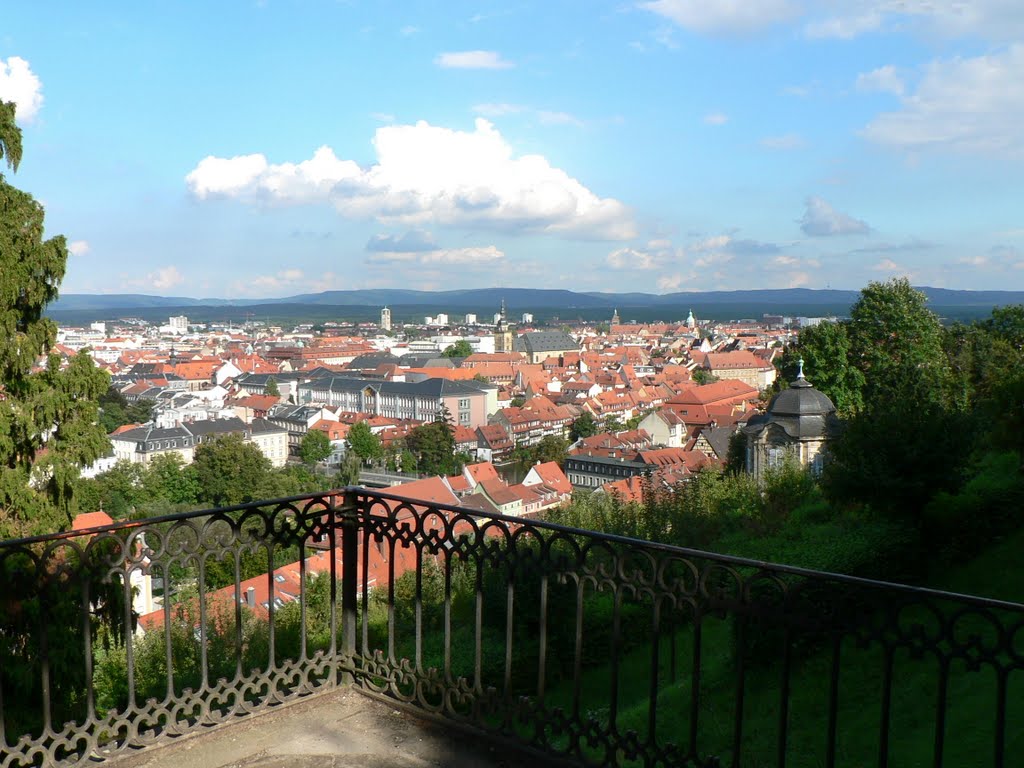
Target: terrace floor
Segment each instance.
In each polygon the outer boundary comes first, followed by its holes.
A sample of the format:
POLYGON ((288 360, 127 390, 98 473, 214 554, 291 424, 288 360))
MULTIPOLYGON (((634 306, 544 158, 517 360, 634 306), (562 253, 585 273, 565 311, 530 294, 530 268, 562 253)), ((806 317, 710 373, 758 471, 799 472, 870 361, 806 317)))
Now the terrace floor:
POLYGON ((319 695, 260 714, 240 719, 235 723, 173 740, 166 744, 128 753, 103 764, 107 768, 349 768, 425 768, 432 766, 507 768, 526 764, 539 765, 545 761, 512 752, 504 745, 487 743, 486 737, 473 737, 457 729, 422 720, 359 693, 344 689, 319 695))

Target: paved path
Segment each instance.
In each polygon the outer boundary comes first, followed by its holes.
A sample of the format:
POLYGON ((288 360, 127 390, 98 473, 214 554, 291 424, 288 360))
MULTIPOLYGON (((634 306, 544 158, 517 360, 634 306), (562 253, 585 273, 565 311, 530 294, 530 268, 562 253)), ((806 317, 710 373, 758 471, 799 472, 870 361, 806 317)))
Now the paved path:
POLYGON ((316 696, 261 714, 240 719, 237 723, 175 740, 164 746, 158 746, 125 755, 104 764, 104 768, 350 768, 425 768, 433 766, 505 768, 537 762, 511 753, 506 748, 489 746, 484 737, 475 738, 430 722, 420 721, 385 704, 352 691, 341 690, 316 696))

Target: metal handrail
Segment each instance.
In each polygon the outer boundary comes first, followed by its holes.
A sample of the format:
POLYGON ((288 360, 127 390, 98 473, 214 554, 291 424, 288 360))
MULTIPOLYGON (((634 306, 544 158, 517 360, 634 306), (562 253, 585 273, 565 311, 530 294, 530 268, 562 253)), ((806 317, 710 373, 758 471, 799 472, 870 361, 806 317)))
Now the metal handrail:
POLYGON ((380 489, 347 488, 0 542, 0 766, 68 765, 108 756, 344 684, 536 752, 586 764, 709 765, 718 760, 833 765, 864 761, 864 751, 849 739, 867 739, 861 720, 850 737, 845 697, 868 696, 863 706, 878 711, 869 754, 879 765, 898 764, 913 740, 894 730, 894 710, 909 706, 930 734, 929 763, 955 765, 959 743, 946 737, 949 726, 990 728, 991 765, 1005 765, 1007 737, 1024 729, 1007 702, 1013 675, 1024 671, 1024 604, 729 556, 407 498, 380 489), (992 706, 965 719, 954 694, 966 682, 991 686, 992 706), (920 716, 912 702, 932 692, 905 691, 904 676, 934 684, 932 716, 920 716), (813 712, 792 717, 809 696, 809 673, 819 666, 825 678, 813 712), (144 615, 142 607, 154 576, 163 581, 162 605, 144 615), (771 695, 776 707, 768 716, 749 711, 750 703, 771 695), (804 718, 820 720, 821 739, 807 735, 804 718), (880 689, 877 698, 864 693, 865 681, 880 689))

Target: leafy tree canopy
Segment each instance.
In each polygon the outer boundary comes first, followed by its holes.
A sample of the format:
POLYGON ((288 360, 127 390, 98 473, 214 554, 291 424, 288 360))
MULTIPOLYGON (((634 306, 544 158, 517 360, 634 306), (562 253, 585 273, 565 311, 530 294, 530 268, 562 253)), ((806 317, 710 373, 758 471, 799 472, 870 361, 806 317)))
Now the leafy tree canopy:
POLYGON ((314 465, 328 458, 332 452, 332 448, 329 437, 322 429, 310 429, 302 438, 299 448, 299 455, 304 463, 314 465))
POLYGON ((570 438, 574 442, 582 438, 589 437, 598 433, 598 426, 592 415, 589 411, 583 411, 572 424, 570 428, 570 438))
POLYGON ((470 356, 473 352, 472 346, 468 340, 462 339, 447 347, 443 352, 443 356, 451 358, 462 358, 470 356))
POLYGON ((773 391, 778 391, 787 387, 798 376, 799 360, 804 360, 804 375, 816 388, 830 398, 840 415, 851 415, 863 407, 864 374, 850 362, 851 349, 847 323, 824 322, 801 330, 796 344, 788 348, 776 363, 778 374, 773 391))
POLYGON ((249 502, 259 498, 259 488, 271 470, 271 463, 254 444, 243 441, 242 435, 227 435, 198 447, 195 452, 193 467, 201 488, 199 502, 211 506, 226 506, 249 502))
POLYGON ((364 420, 358 422, 352 426, 348 433, 346 442, 351 452, 361 459, 369 461, 379 458, 382 453, 381 442, 378 436, 373 433, 368 423, 364 420))

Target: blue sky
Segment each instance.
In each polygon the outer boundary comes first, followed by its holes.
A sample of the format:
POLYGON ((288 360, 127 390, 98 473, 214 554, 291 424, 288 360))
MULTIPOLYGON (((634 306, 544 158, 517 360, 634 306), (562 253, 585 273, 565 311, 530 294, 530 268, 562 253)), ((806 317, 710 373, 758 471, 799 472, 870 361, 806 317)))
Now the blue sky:
POLYGON ((915 284, 969 289, 1024 289, 1024 7, 1018 0, 704 0, 504 2, 301 1, 77 3, 15 3, 5 10, 0 39, 0 98, 16 101, 26 149, 22 166, 11 180, 44 202, 49 233, 64 233, 72 245, 64 291, 255 297, 367 287, 456 288, 500 286, 655 292, 773 287, 860 288, 869 281, 907 274, 915 284))

